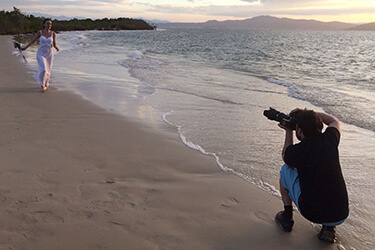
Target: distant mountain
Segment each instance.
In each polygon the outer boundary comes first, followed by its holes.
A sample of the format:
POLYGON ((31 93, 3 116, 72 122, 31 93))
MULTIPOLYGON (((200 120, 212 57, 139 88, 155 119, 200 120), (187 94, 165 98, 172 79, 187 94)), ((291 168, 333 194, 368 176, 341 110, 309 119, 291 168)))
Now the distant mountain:
POLYGON ((349 28, 349 30, 364 30, 375 31, 375 22, 370 23, 364 24, 349 28))
POLYGON ((349 29, 354 27, 357 25, 353 24, 340 22, 324 22, 313 20, 300 20, 285 18, 280 18, 269 16, 260 16, 252 18, 243 20, 236 20, 218 21, 214 20, 208 21, 204 23, 173 23, 159 24, 156 26, 163 28, 196 28, 219 29, 234 29, 265 30, 276 30, 280 29, 289 30, 340 30, 349 29))
POLYGON ((75 19, 73 18, 80 20, 84 20, 88 18, 83 17, 70 17, 59 15, 61 16, 54 16, 46 14, 38 13, 32 13, 33 16, 38 17, 49 18, 53 20, 65 21, 75 19))
POLYGON ((150 20, 142 18, 138 18, 141 19, 151 24, 167 23, 170 23, 170 21, 164 20, 160 20, 156 19, 150 20))
POLYGON ((205 23, 175 23, 171 22, 169 23, 160 23, 156 24, 157 28, 188 28, 186 29, 195 28, 203 28, 203 27, 205 23))

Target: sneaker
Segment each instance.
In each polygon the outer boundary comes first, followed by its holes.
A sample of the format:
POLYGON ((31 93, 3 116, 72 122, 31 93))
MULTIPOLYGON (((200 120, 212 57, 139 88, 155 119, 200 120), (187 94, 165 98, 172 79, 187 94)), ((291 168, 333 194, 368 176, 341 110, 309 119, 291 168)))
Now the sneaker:
POLYGON ((281 230, 285 232, 291 232, 294 224, 294 222, 292 218, 288 219, 286 219, 284 215, 284 211, 279 211, 281 212, 278 212, 275 218, 275 220, 281 230))
POLYGON ((324 224, 321 230, 318 235, 318 238, 323 241, 329 242, 330 243, 334 243, 336 240, 335 231, 336 233, 336 227, 332 226, 324 226, 324 224))

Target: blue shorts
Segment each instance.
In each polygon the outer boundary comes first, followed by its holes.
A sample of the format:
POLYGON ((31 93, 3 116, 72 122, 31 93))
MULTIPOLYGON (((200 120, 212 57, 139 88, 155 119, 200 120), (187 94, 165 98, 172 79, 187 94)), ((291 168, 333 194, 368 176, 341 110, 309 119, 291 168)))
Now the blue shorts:
POLYGON ((299 181, 299 179, 297 169, 289 167, 287 164, 284 164, 280 172, 280 178, 283 185, 288 192, 289 195, 292 200, 297 207, 301 213, 298 202, 301 192, 299 181))
MULTIPOLYGON (((299 179, 297 169, 289 167, 287 164, 284 164, 280 172, 280 179, 283 185, 287 190, 290 197, 302 215, 299 205, 298 201, 301 193, 301 191, 299 179)), ((322 223, 323 225, 328 226, 336 226, 342 224, 345 220, 344 218, 344 220, 332 223, 322 223)))

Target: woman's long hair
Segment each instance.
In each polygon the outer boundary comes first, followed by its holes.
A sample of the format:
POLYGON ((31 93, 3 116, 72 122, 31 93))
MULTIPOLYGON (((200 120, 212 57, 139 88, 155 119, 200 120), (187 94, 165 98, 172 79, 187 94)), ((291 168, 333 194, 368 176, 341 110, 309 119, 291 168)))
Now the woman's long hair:
POLYGON ((42 31, 45 27, 45 23, 48 21, 52 21, 51 22, 53 21, 49 18, 46 18, 45 20, 44 18, 43 25, 42 31))

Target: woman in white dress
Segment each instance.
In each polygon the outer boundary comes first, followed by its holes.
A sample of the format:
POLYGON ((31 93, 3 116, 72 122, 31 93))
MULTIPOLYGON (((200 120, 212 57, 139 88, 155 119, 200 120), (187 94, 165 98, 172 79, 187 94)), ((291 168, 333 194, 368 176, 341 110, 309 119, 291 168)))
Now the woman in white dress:
POLYGON ((45 19, 43 23, 43 29, 38 32, 33 40, 26 46, 21 50, 25 50, 31 46, 39 39, 40 45, 37 54, 38 70, 38 74, 34 76, 35 80, 40 84, 43 92, 47 90, 49 86, 49 83, 53 61, 54 56, 52 46, 58 51, 60 50, 56 45, 56 34, 51 30, 52 26, 52 22, 51 19, 45 19))

